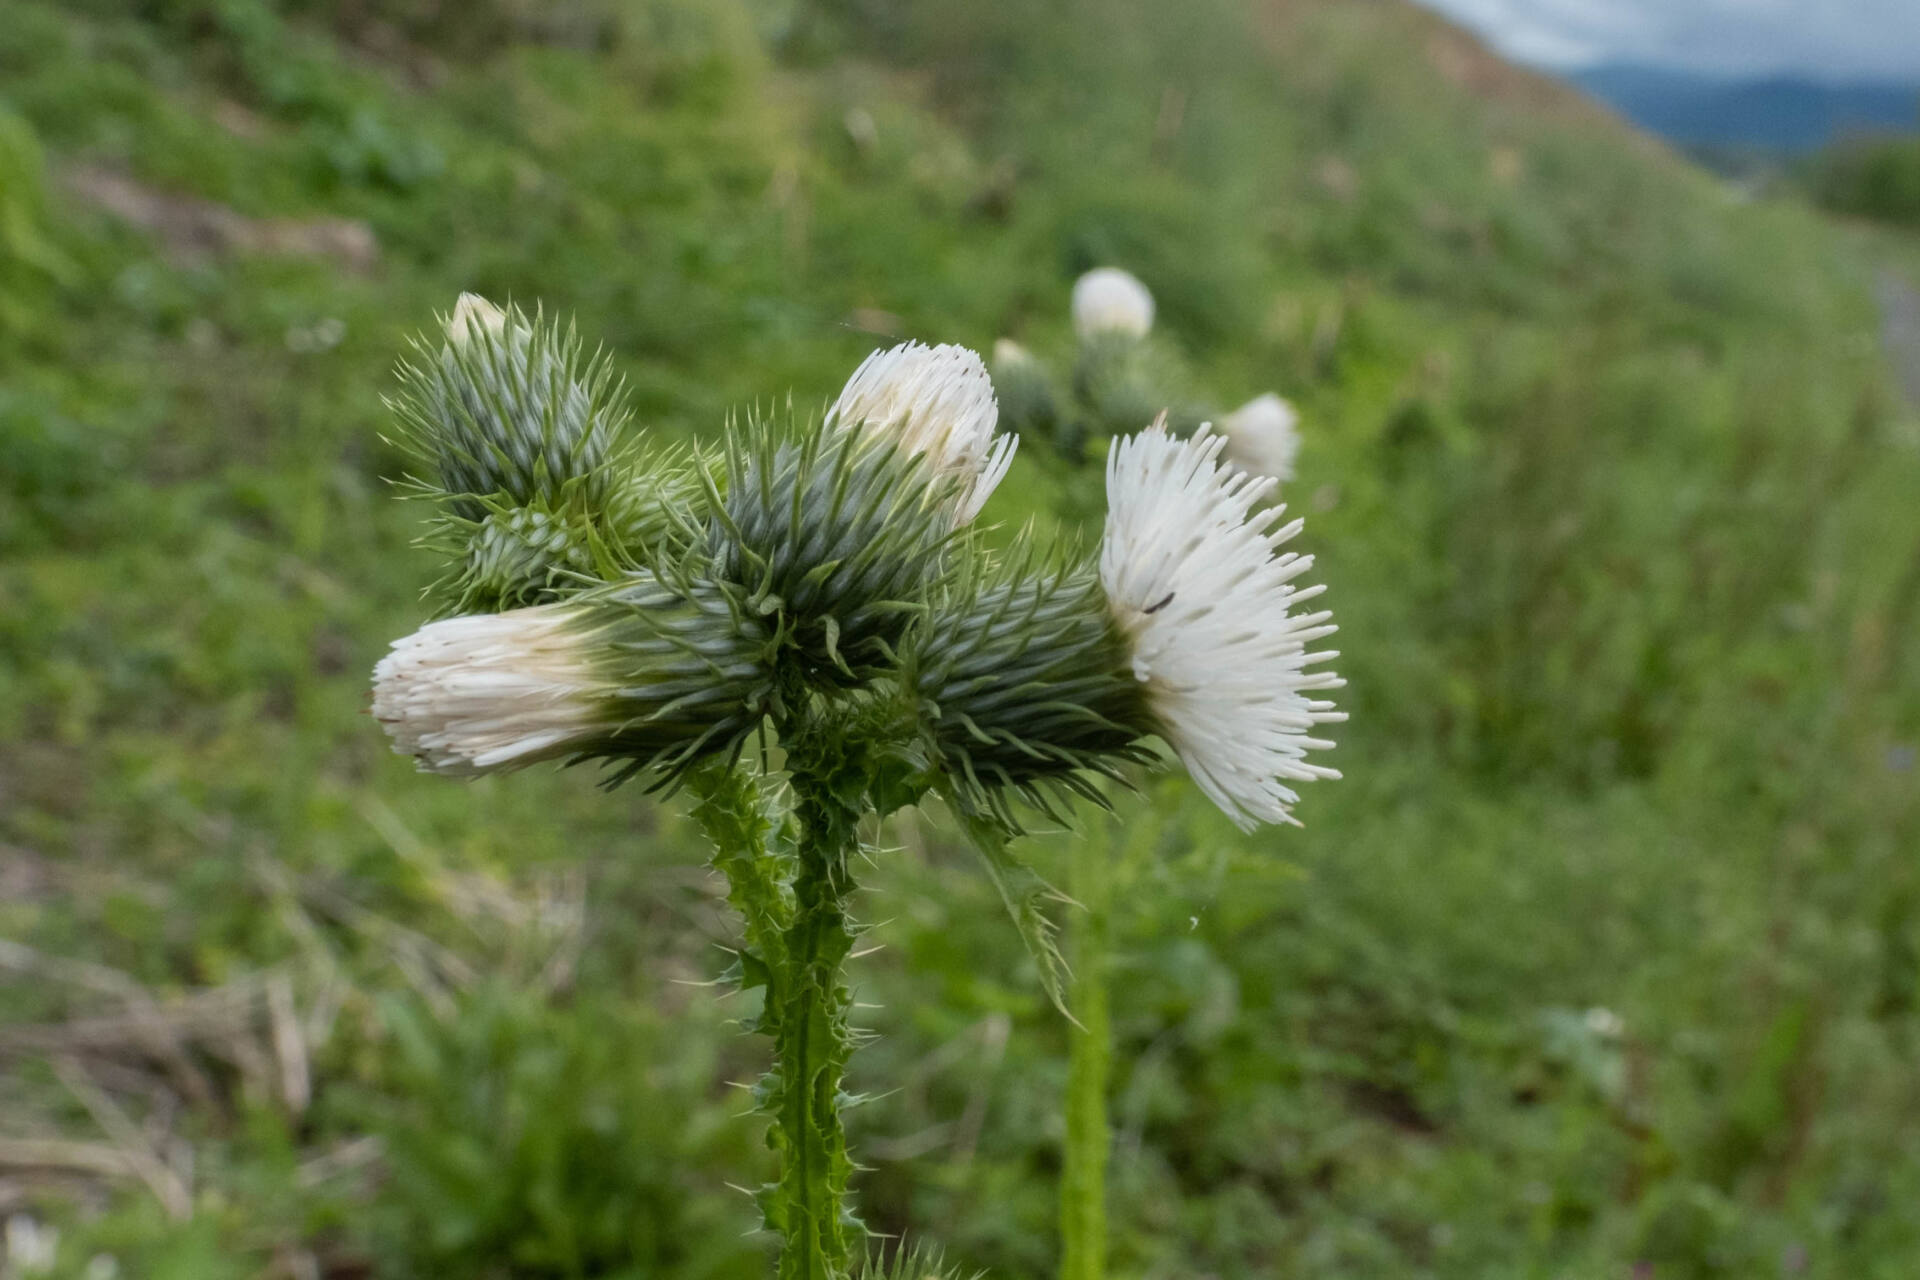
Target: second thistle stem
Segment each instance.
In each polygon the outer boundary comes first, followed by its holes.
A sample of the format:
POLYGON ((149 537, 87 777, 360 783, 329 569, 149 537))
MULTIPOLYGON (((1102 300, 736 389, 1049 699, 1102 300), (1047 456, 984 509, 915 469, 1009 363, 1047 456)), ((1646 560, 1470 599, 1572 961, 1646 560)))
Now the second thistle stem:
POLYGON ((1075 923, 1071 1006, 1080 1025, 1069 1028, 1069 1058, 1061 1196, 1062 1280, 1101 1280, 1105 1273, 1107 1240, 1105 1194, 1109 1139, 1107 1096, 1111 1051, 1108 976, 1112 851, 1090 831, 1074 840, 1071 891, 1084 908, 1075 923))
POLYGON ((783 1159, 769 1207, 769 1220, 783 1235, 779 1280, 839 1280, 847 1274, 854 1222, 843 1207, 851 1170, 841 1116, 841 1081, 853 1043, 848 1023, 851 999, 840 972, 855 937, 847 919, 847 900, 853 887, 850 859, 856 849, 859 808, 836 783, 836 760, 816 757, 804 741, 795 744, 788 758, 798 824, 792 918, 783 933, 777 980, 770 985, 763 1026, 775 1039, 775 1064, 764 1101, 776 1120, 771 1140, 783 1159))

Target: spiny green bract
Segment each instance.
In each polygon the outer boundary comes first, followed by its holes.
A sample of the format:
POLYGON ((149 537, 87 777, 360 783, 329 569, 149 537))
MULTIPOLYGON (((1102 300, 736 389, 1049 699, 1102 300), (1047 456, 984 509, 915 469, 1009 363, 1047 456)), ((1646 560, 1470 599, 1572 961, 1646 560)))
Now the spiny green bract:
POLYGON ((765 716, 774 693, 769 634, 761 621, 744 610, 732 591, 690 574, 673 579, 641 570, 610 586, 586 594, 576 601, 578 626, 587 650, 617 687, 607 708, 608 726, 604 736, 573 754, 573 760, 600 759, 616 763, 607 785, 614 785, 650 769, 661 783, 676 781, 692 764, 715 756, 732 754, 765 716))
POLYGON ((564 515, 535 507, 510 507, 490 512, 472 528, 450 595, 456 612, 492 612, 539 603, 551 596, 569 576, 590 574, 596 565, 591 543, 564 515))
POLYGON ((889 1258, 882 1250, 870 1247, 858 1273, 858 1280, 985 1280, 986 1272, 979 1270, 966 1270, 949 1264, 940 1248, 918 1241, 898 1247, 889 1258))
POLYGON ((570 494, 555 504, 541 498, 520 507, 489 499, 487 515, 473 523, 446 512, 435 539, 448 552, 451 564, 440 591, 455 613, 490 612, 543 603, 617 577, 640 564, 657 563, 687 550, 684 513, 696 496, 697 481, 679 458, 639 459, 617 478, 602 507, 591 507, 570 494))
POLYGON ((1051 813, 1048 789, 1071 791, 1100 800, 1092 776, 1119 779, 1124 765, 1149 763, 1157 758, 1144 741, 1155 729, 1141 686, 1130 674, 1124 638, 1118 632, 1094 567, 1083 558, 1068 557, 1037 566, 1024 562, 970 576, 933 605, 904 645, 903 682, 919 703, 942 784, 964 808, 993 813, 1011 829, 1017 829, 1006 798, 1010 792, 1051 813))
POLYGON ((677 453, 643 454, 619 384, 603 354, 588 356, 571 325, 467 297, 448 324, 444 342, 416 341, 416 358, 400 365, 401 392, 390 402, 399 425, 398 442, 415 460, 410 492, 436 500, 440 509, 427 541, 442 552, 450 566, 436 590, 453 613, 491 612, 544 603, 686 548, 686 518, 682 513, 698 495, 689 460, 677 453))
POLYGON ((784 644, 809 677, 845 682, 888 665, 899 637, 947 573, 960 486, 922 460, 857 431, 760 421, 730 435, 724 486, 715 468, 705 470, 713 506, 710 525, 714 563, 719 572, 746 590, 758 610, 777 620, 784 644))
POLYGON ((402 393, 394 402, 407 445, 430 472, 418 480, 448 497, 456 514, 474 521, 483 518, 492 497, 520 506, 557 498, 575 487, 591 506, 605 501, 622 451, 629 446, 628 415, 604 355, 585 356, 579 335, 540 314, 530 318, 511 306, 494 324, 456 318, 448 339, 435 350, 420 342, 416 359, 401 364, 402 393))

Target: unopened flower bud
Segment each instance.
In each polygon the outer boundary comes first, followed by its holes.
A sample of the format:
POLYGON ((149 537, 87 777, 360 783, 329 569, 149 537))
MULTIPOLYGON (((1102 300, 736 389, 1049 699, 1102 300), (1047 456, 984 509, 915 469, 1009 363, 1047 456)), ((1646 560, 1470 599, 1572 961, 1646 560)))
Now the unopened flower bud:
POLYGON ((993 353, 992 372, 1000 398, 1004 419, 1012 430, 1040 435, 1051 440, 1056 447, 1062 447, 1060 415, 1056 394, 1047 370, 1026 348, 1008 338, 996 340, 993 353))
POLYGON ((961 524, 972 520, 1005 474, 1017 446, 1017 436, 995 434, 999 410, 988 370, 974 351, 955 345, 928 346, 911 342, 871 354, 852 375, 827 415, 830 424, 892 441, 905 456, 925 456, 936 470, 965 485, 955 517, 961 524))
POLYGON ((1034 359, 1031 353, 1023 345, 1008 338, 1000 338, 995 341, 992 353, 992 366, 995 371, 1033 363, 1034 359))
POLYGON ((456 515, 471 522, 483 519, 491 505, 557 505, 576 496, 591 506, 601 503, 616 474, 626 416, 605 359, 586 356, 576 335, 551 321, 504 311, 476 295, 462 295, 446 325, 448 343, 421 361, 402 365, 403 393, 392 402, 404 430, 403 441, 420 457, 421 483, 445 496, 456 515))
POLYGON ((1295 464, 1301 441, 1297 428, 1298 415, 1292 405, 1276 394, 1268 393, 1257 397, 1221 419, 1219 429, 1226 441, 1225 458, 1252 475, 1270 477, 1278 481, 1291 480, 1295 474, 1295 464))
POLYGON ((1106 334, 1115 333, 1136 339, 1145 337, 1151 329, 1155 311, 1152 295, 1135 276, 1119 268, 1103 267, 1088 271, 1077 280, 1072 291, 1071 310, 1075 330, 1083 340, 1106 334))
POLYGON ((464 345, 477 336, 502 334, 507 324, 507 314, 494 303, 474 293, 468 292, 460 295, 446 326, 448 339, 456 345, 464 345))

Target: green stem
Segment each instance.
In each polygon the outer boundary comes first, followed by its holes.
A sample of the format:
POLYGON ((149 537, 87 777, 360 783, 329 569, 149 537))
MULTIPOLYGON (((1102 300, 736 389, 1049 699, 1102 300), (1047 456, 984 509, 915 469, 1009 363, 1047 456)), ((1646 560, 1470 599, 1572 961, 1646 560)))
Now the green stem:
POLYGON ((774 957, 780 953, 782 933, 792 919, 792 900, 785 883, 790 873, 792 835, 787 822, 753 776, 744 768, 712 763, 692 773, 688 787, 697 798, 691 813, 713 845, 712 865, 727 878, 729 903, 741 914, 744 930, 739 981, 744 989, 770 982, 774 957))
POLYGON ((1069 1058, 1061 1198, 1062 1280, 1101 1280, 1105 1273, 1107 1246, 1105 1190, 1110 1135, 1106 1096, 1112 1051, 1108 979, 1112 861, 1116 853, 1093 831, 1075 838, 1070 891, 1084 908, 1074 922, 1071 1005, 1079 1025, 1069 1027, 1069 1058))
POLYGON ((775 1064, 764 1087, 764 1104, 776 1119, 770 1141, 782 1158, 780 1176, 766 1204, 769 1221, 784 1237, 778 1273, 780 1280, 841 1280, 848 1272, 851 1235, 858 1225, 843 1207, 851 1170, 841 1116, 841 1079, 853 1044, 848 1023, 851 999, 840 970, 855 938, 847 918, 847 901, 853 886, 849 860, 857 847, 857 823, 861 809, 836 782, 841 764, 834 751, 819 759, 804 740, 793 743, 788 760, 798 822, 792 918, 782 935, 779 980, 771 984, 762 1025, 775 1038, 775 1064))

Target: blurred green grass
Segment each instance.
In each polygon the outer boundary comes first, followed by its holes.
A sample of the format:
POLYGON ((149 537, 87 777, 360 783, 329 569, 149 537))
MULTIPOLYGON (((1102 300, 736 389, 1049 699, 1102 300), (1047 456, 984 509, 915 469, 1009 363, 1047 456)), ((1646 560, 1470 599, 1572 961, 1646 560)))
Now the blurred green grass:
MULTIPOLYGON (((0 936, 16 944, 0 994, 0 1134, 114 1145, 86 1082, 192 1146, 191 1221, 170 1219, 147 1186, 0 1168, 0 1198, 61 1224, 60 1275, 109 1253, 127 1276, 595 1276, 753 1276, 765 1263, 744 1196, 766 1159, 729 1088, 760 1061, 711 990, 728 929, 694 834, 673 810, 566 773, 453 785, 412 775, 363 713, 368 668, 421 614, 420 513, 389 500, 380 400, 399 349, 463 288, 564 309, 612 352, 650 429, 707 436, 756 395, 822 404, 866 350, 895 336, 1066 350, 1065 294, 1078 270, 1114 260, 1155 289, 1167 364, 1229 404, 1273 386, 1302 405, 1307 441, 1293 502, 1342 627, 1346 779, 1307 796, 1304 829, 1242 838, 1178 782, 1150 791, 1155 863, 1127 893, 1116 1004, 1115 1274, 1254 1276, 1911 1276, 1920 1260, 1920 1105, 1909 1066, 1919 1028, 1920 428, 1881 359, 1869 244, 1789 202, 1751 203, 1407 7, 1358 3, 780 4, 770 0, 570 0, 567 4, 0 0, 0 936), (128 1032, 109 1052, 76 1043, 73 1020, 116 1016, 133 993, 199 1017, 180 1056, 128 1032)), ((1064 1039, 989 888, 934 824, 891 830, 866 907, 887 947, 857 974, 879 1040, 854 1062, 855 1085, 889 1095, 854 1116, 867 1219, 1014 1278, 1050 1270, 1064 1039)), ((1032 447, 995 503, 1001 520, 1080 518, 1089 481, 1032 447)))

